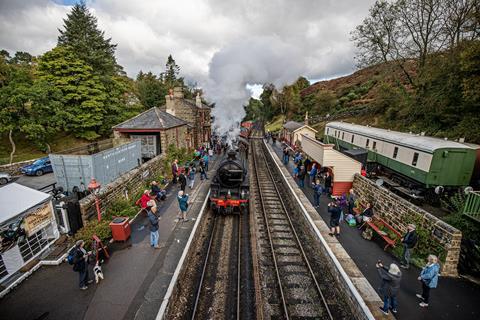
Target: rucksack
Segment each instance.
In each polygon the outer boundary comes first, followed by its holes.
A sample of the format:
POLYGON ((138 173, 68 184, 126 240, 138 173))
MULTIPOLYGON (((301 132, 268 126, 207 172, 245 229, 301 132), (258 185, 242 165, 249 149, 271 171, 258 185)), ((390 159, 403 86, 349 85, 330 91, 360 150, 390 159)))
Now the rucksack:
POLYGON ((71 265, 75 264, 75 260, 77 251, 76 247, 75 247, 71 249, 68 254, 67 259, 68 263, 71 265))

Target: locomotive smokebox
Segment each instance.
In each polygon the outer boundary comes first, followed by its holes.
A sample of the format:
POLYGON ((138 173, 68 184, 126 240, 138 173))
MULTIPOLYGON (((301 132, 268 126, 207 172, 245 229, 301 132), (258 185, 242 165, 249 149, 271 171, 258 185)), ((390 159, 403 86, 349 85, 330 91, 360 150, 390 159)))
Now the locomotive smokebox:
POLYGON ((236 151, 232 150, 229 150, 227 154, 229 160, 236 160, 236 151))

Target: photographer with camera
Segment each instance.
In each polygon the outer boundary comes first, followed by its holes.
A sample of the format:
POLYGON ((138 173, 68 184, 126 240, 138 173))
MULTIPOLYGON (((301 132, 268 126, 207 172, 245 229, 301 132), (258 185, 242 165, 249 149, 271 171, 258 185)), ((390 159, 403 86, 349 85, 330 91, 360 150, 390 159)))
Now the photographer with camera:
POLYGON ((340 228, 339 224, 342 211, 338 204, 335 202, 330 202, 328 205, 328 211, 330 214, 330 222, 331 232, 328 234, 331 236, 339 236, 340 234, 340 228))
POLYGON ((379 308, 384 314, 388 315, 390 309, 395 315, 397 312, 397 294, 399 290, 401 278, 402 274, 399 268, 396 264, 392 263, 388 269, 384 267, 382 261, 378 260, 376 264, 377 270, 379 274, 382 281, 380 288, 379 287, 380 292, 383 296, 384 306, 379 308))

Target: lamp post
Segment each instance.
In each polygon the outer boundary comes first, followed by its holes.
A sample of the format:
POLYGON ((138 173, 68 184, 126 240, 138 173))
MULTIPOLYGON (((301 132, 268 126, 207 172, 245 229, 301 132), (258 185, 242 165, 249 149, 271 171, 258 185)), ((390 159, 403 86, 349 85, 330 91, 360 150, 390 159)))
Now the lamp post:
POLYGON ((97 214, 97 218, 100 223, 101 219, 101 216, 100 201, 98 197, 98 194, 101 186, 93 177, 88 185, 88 190, 94 194, 95 198, 95 202, 97 214))

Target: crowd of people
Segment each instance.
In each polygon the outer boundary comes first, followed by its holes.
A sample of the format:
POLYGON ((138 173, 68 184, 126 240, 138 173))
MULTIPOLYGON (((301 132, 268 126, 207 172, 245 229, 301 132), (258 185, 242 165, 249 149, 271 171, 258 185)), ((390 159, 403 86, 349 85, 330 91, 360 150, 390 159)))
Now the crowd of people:
MULTIPOLYGON (((384 304, 379 309, 385 314, 391 312, 396 314, 398 305, 397 298, 401 283, 402 273, 401 268, 410 269, 410 262, 411 252, 415 247, 418 241, 415 224, 408 224, 407 230, 400 240, 403 249, 399 265, 393 262, 387 267, 379 260, 376 265, 381 282, 379 290, 384 304)), ((289 165, 291 156, 294 164, 293 175, 300 188, 305 188, 305 179, 313 190, 313 204, 315 208, 319 208, 322 194, 331 199, 332 189, 332 177, 327 168, 322 168, 316 163, 311 161, 299 150, 294 151, 286 145, 283 149, 283 165, 289 165)), ((328 203, 328 211, 330 218, 329 225, 330 229, 329 236, 340 237, 340 226, 342 221, 351 226, 357 226, 361 230, 366 222, 371 220, 374 216, 374 206, 371 200, 361 204, 354 190, 350 189, 348 193, 334 199, 328 203)), ((429 307, 430 290, 437 287, 440 270, 438 259, 435 255, 429 255, 426 264, 422 269, 418 277, 422 292, 416 294, 420 307, 429 307)))

